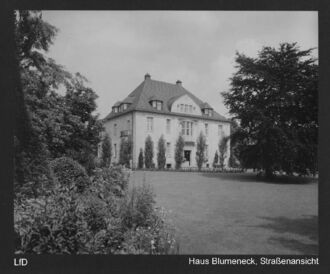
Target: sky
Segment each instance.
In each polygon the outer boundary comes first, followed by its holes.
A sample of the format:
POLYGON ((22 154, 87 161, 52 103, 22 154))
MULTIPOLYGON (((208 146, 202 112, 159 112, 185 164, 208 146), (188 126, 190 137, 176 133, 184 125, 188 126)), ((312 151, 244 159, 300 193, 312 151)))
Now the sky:
MULTIPOLYGON (((264 46, 278 47, 281 42, 297 42, 301 49, 318 48, 318 14, 314 11, 157 11, 43 11, 43 19, 58 28, 59 31, 47 55, 63 66, 72 73, 79 72, 89 80, 88 85, 98 94, 97 105, 97 111, 103 119, 111 110, 112 105, 116 102, 122 100, 142 82, 146 73, 150 74, 152 79, 172 83, 181 80, 183 86, 202 100, 207 102, 219 113, 228 117, 228 110, 224 105, 220 92, 230 90, 230 78, 235 71, 235 65, 234 58, 237 51, 256 58, 258 52, 264 46)), ((318 58, 318 49, 313 54, 318 58)))

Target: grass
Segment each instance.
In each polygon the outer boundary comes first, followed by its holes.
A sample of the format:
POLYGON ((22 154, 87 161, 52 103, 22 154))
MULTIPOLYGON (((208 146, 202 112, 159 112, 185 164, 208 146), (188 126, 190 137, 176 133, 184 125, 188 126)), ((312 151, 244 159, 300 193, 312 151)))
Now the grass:
POLYGON ((185 172, 160 172, 134 171, 130 181, 132 185, 142 184, 144 180, 152 185, 156 195, 157 204, 164 207, 170 211, 170 216, 177 229, 177 235, 180 242, 180 254, 187 254, 314 254, 318 254, 317 213, 318 209, 317 180, 306 178, 291 180, 280 180, 276 182, 265 182, 260 179, 256 178, 255 174, 216 174, 185 172))

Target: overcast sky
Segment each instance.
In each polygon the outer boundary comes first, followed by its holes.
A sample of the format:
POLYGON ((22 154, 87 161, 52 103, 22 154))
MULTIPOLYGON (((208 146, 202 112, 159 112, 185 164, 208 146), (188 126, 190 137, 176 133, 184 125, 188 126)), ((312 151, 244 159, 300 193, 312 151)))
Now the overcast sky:
MULTIPOLYGON (((236 50, 250 56, 255 56, 262 46, 277 46, 282 42, 297 42, 302 49, 318 47, 318 17, 317 12, 284 12, 210 11, 43 11, 43 19, 58 28, 59 32, 48 54, 71 72, 80 72, 89 80, 89 84, 98 95, 98 112, 102 118, 110 112, 112 106, 115 102, 123 99, 143 81, 145 73, 149 73, 152 79, 173 83, 178 79, 182 81, 182 85, 202 100, 209 102, 221 115, 227 115, 228 111, 223 104, 220 92, 229 89, 229 79, 234 71, 234 58, 236 50)), ((317 58, 317 49, 314 54, 317 58)))

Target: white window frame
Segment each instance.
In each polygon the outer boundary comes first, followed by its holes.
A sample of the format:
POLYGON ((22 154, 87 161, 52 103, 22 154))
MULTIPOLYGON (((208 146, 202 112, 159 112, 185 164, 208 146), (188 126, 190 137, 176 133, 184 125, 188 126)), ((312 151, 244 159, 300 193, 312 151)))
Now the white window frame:
POLYGON ((171 158, 171 144, 172 143, 168 142, 166 144, 166 157, 171 158))
POLYGON ((147 117, 147 131, 149 132, 153 132, 153 117, 147 117))

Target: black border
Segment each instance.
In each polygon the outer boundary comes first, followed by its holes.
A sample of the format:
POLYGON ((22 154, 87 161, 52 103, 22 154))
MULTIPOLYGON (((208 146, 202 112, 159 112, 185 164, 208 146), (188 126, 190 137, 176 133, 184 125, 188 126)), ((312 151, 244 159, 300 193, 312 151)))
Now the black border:
MULTIPOLYGON (((0 59, 1 70, 0 77, 0 102, 1 132, 0 199, 1 220, 0 225, 0 272, 5 273, 23 272, 36 273, 96 273, 131 272, 152 273, 159 272, 170 273, 175 272, 235 273, 239 271, 246 273, 256 273, 260 272, 275 273, 281 272, 286 273, 330 273, 330 198, 330 178, 329 174, 330 156, 329 134, 330 128, 330 91, 330 0, 276 0, 272 1, 258 0, 220 0, 211 2, 203 1, 197 1, 193 2, 185 0, 179 2, 174 0, 139 0, 133 1, 121 0, 104 0, 100 1, 68 0, 47 1, 43 0, 7 0, 2 3, 0 18, 2 28, 0 59), (256 267, 216 266, 193 266, 188 264, 188 256, 184 255, 174 256, 137 256, 131 255, 117 256, 83 255, 79 256, 69 255, 43 255, 25 256, 29 261, 29 266, 20 268, 13 266, 14 251, 13 244, 13 219, 12 210, 13 206, 12 173, 13 166, 12 161, 13 156, 12 145, 14 114, 14 105, 13 89, 15 81, 15 72, 13 48, 13 22, 9 12, 14 9, 69 10, 275 10, 309 10, 318 11, 319 17, 319 62, 320 66, 319 119, 320 126, 319 137, 319 225, 320 237, 319 256, 320 266, 260 266, 256 267)), ((216 256, 219 257, 251 257, 252 256, 216 256)), ((212 256, 197 256, 201 258, 209 258, 212 256)), ((290 258, 303 256, 280 256, 290 258)), ((253 256, 257 258, 261 256, 253 256)))

